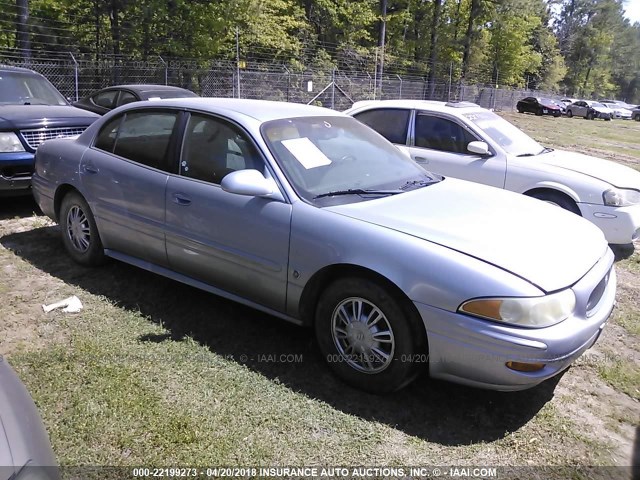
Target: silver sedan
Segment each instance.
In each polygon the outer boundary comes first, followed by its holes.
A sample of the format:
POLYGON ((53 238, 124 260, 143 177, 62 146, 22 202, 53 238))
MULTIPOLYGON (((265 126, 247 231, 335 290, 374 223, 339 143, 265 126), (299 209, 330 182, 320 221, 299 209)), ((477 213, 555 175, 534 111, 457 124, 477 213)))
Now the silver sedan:
POLYGON ((514 390, 529 388, 564 370, 596 341, 612 310, 616 286, 613 255, 599 229, 576 215, 521 195, 428 173, 383 137, 351 117, 326 109, 303 105, 250 100, 196 98, 153 101, 121 107, 106 115, 75 140, 51 140, 38 149, 33 186, 41 210, 60 223, 63 242, 70 256, 80 264, 98 265, 108 256, 234 300, 298 324, 314 327, 320 349, 330 367, 349 384, 374 392, 395 391, 414 379, 426 363, 432 377, 493 389, 514 390))

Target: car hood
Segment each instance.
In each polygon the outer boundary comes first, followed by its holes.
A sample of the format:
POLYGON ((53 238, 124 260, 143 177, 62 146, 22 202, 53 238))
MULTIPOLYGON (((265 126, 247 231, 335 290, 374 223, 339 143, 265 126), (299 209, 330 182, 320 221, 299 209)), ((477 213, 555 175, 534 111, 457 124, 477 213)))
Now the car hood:
POLYGON ((612 113, 612 109, 611 109, 607 107, 590 107, 592 108, 596 111, 602 113, 612 113))
POLYGON ((470 182, 448 178, 443 181, 417 190, 385 198, 338 206, 326 207, 330 211, 366 222, 391 229, 441 245, 494 265, 528 281, 545 292, 555 291, 570 286, 586 274, 606 251, 607 244, 601 231, 589 222, 565 210, 522 195, 470 182))
POLYGON ((599 158, 578 153, 560 150, 554 150, 554 151, 536 156, 536 160, 546 164, 587 175, 591 177, 599 179, 619 188, 640 188, 640 172, 636 170, 614 162, 599 158))
POLYGON ((35 105, 2 105, 0 108, 0 129, 7 130, 42 127, 47 126, 53 127, 68 126, 86 126, 101 117, 94 113, 71 106, 35 105))

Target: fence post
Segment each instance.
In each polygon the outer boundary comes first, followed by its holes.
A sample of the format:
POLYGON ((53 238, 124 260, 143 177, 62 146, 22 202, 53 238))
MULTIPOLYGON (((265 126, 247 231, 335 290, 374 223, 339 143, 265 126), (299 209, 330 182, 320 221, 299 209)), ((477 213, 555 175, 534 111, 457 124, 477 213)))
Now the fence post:
POLYGON ((397 74, 396 75, 400 82, 399 91, 399 99, 402 99, 402 88, 403 82, 402 77, 397 74))
POLYGON ((74 64, 74 72, 75 100, 77 101, 79 98, 78 74, 78 64, 74 56, 70 51, 69 53, 70 57, 71 57, 74 64))
POLYGON ((165 85, 168 85, 168 71, 167 64, 160 55, 157 55, 164 67, 164 77, 165 85))
POLYGON ((448 88, 447 99, 448 103, 451 99, 451 90, 452 78, 453 62, 450 62, 449 79, 448 88))
POLYGON ((336 88, 335 80, 336 76, 335 78, 336 69, 334 68, 333 67, 332 74, 332 87, 331 104, 331 108, 334 109, 335 109, 335 86, 336 88))
POLYGON ((284 65, 283 66, 284 69, 287 73, 287 82, 286 97, 286 101, 289 102, 290 98, 290 79, 291 73, 289 69, 284 65))

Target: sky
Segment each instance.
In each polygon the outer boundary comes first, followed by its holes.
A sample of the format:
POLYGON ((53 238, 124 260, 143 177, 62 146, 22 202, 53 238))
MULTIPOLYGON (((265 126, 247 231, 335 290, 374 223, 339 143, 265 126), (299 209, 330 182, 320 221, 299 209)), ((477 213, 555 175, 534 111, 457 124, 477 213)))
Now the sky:
POLYGON ((640 22, 640 0, 624 0, 625 17, 629 19, 631 23, 640 22))

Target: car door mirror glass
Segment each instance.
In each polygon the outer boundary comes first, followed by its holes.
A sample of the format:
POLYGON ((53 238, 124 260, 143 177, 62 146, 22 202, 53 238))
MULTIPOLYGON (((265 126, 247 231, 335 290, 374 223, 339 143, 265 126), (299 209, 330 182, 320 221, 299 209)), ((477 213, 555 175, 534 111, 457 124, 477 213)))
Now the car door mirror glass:
POLYGON ((468 144, 467 149, 469 152, 480 155, 484 156, 489 154, 489 148, 487 143, 480 141, 473 141, 468 144))
POLYGON ((265 178, 258 170, 250 169, 233 171, 222 178, 221 187, 226 192, 249 196, 260 196, 271 195, 274 191, 273 184, 271 180, 265 178))

